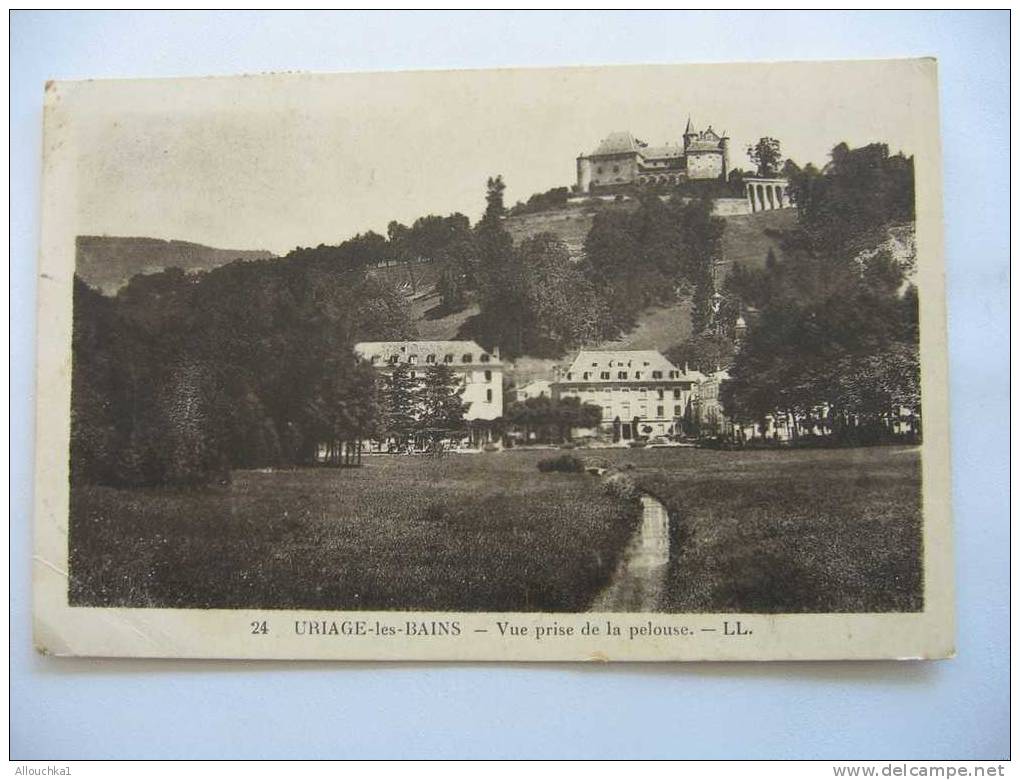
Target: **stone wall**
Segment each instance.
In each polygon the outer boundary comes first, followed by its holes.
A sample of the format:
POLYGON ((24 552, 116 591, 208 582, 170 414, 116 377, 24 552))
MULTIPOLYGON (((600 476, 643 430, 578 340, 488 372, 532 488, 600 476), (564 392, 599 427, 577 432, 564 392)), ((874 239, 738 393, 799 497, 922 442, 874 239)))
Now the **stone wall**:
POLYGON ((723 162, 721 153, 709 152, 705 153, 689 153, 686 157, 688 177, 692 179, 708 179, 721 177, 723 173, 723 162))
POLYGON ((638 172, 637 153, 626 155, 590 159, 591 171, 591 184, 595 186, 635 182, 638 172))

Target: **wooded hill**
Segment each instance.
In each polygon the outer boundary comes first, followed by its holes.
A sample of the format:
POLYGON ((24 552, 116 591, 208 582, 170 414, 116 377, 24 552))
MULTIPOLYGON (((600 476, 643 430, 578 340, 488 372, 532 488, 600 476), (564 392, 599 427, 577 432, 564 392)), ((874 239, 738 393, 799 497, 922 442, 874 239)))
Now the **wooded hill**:
POLYGON ((210 270, 236 260, 252 260, 269 259, 275 256, 269 251, 220 249, 186 241, 136 237, 96 236, 78 236, 76 240, 76 273, 83 281, 106 294, 114 294, 136 274, 149 274, 175 267, 187 272, 210 270))

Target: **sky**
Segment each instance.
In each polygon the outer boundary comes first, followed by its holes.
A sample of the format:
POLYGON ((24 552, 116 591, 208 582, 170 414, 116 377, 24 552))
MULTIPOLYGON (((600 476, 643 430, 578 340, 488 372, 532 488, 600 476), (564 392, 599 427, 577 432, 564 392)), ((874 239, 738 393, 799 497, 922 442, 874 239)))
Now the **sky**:
MULTIPOLYGON (((407 223, 424 214, 462 212, 475 220, 483 210, 486 177, 503 174, 508 205, 533 193, 574 183, 576 156, 593 150, 610 131, 628 130, 652 145, 680 141, 688 116, 699 130, 709 125, 731 136, 731 167, 751 167, 745 148, 763 135, 780 139, 784 155, 799 163, 824 164, 833 145, 886 141, 892 150, 913 154, 927 117, 918 112, 919 69, 915 61, 856 62, 493 70, 68 82, 57 85, 53 100, 64 107, 76 164, 75 197, 78 234, 137 236, 187 240, 228 249, 264 249, 281 254, 295 247, 336 242, 370 229, 383 233, 391 219, 407 223)), ((47 143, 54 143, 52 115, 47 126, 47 143)))

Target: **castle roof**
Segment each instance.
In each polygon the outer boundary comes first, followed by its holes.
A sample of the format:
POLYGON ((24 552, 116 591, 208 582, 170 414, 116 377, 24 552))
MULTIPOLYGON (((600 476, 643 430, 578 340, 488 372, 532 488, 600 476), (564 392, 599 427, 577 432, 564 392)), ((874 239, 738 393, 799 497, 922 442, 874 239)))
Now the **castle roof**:
POLYGON ((683 149, 677 145, 667 144, 662 146, 644 148, 641 153, 645 159, 653 159, 676 158, 683 156, 683 149))
POLYGON ((602 140, 597 149, 593 152, 593 156, 637 152, 641 148, 637 140, 629 131, 617 131, 609 134, 606 138, 602 140))

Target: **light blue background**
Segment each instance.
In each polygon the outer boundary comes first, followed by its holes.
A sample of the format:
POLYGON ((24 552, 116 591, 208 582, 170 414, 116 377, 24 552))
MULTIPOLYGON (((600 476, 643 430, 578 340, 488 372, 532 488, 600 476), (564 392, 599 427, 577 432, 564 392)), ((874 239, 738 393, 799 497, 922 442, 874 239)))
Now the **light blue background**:
POLYGON ((120 757, 389 757, 988 758, 1008 755, 1008 437, 1009 13, 640 13, 403 14, 399 15, 14 12, 11 23, 12 623, 12 758, 25 759, 120 757), (959 602, 958 659, 936 663, 697 664, 660 666, 377 665, 61 660, 38 657, 31 648, 29 567, 32 482, 35 261, 38 247, 41 104, 44 79, 200 75, 285 70, 341 70, 913 56, 938 56, 941 76, 952 409, 953 485, 959 602))

